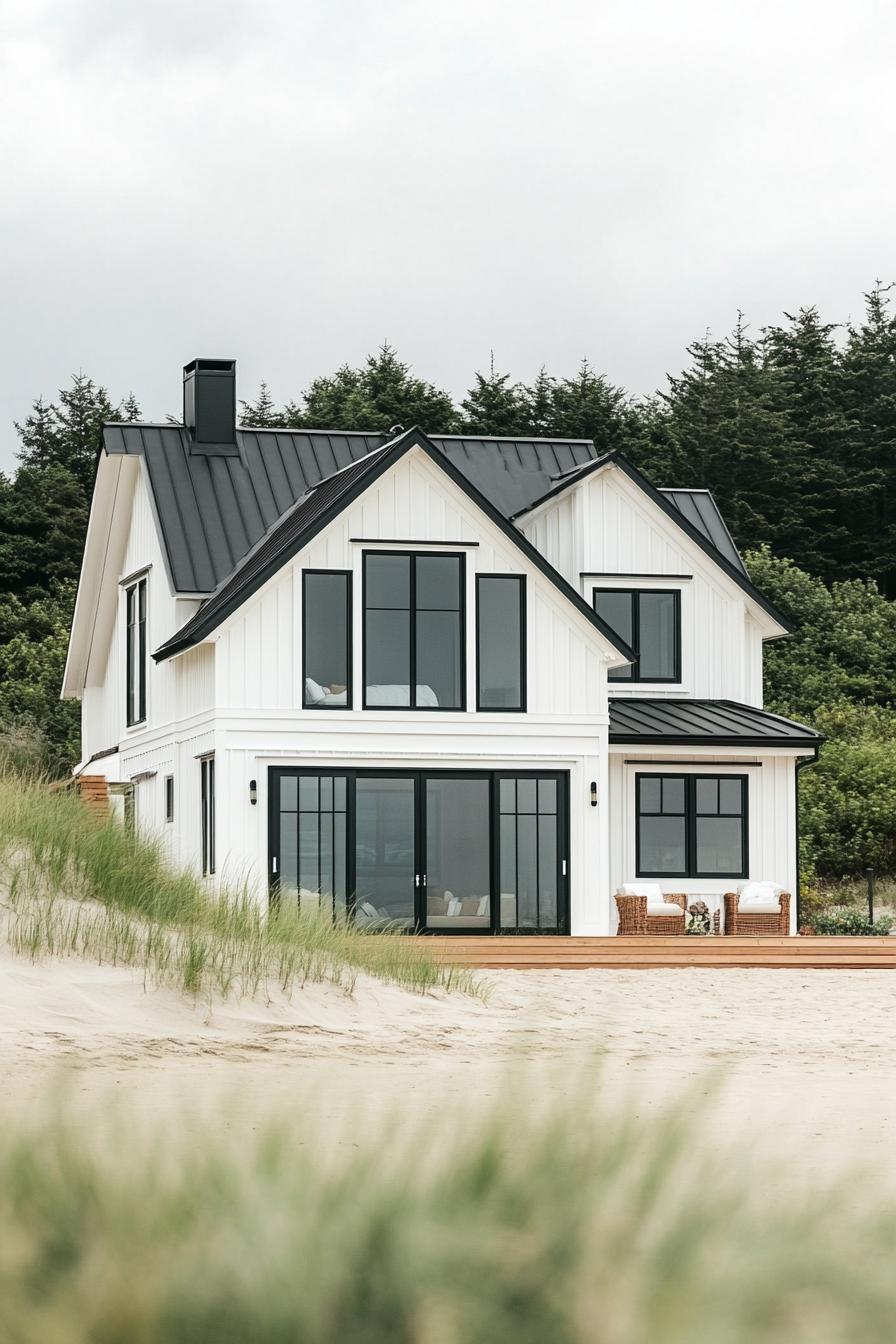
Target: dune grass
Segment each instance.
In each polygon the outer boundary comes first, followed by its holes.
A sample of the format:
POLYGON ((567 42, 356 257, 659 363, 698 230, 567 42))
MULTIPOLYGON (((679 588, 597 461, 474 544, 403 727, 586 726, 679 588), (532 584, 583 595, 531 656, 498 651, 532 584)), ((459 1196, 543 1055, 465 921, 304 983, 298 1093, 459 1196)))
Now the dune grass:
POLYGON ((293 1113, 289 1123, 254 1130, 230 1107, 231 1136, 216 1125, 198 1141, 173 1122, 151 1140, 123 1114, 73 1118, 63 1100, 44 1119, 0 1123, 0 1296, 5 1340, 36 1344, 334 1344, 730 1344, 890 1344, 896 1301, 891 1255, 896 1209, 855 1188, 774 1197, 774 1168, 753 1179, 702 1143, 675 1112, 643 1119, 632 1109, 535 1110, 512 1093, 491 1112, 453 1117, 415 1133, 405 1124, 351 1133, 342 1148, 293 1113))
POLYGON ((128 834, 116 820, 96 820, 71 792, 50 790, 45 780, 7 772, 0 777, 0 872, 6 889, 7 937, 14 949, 31 956, 75 954, 97 960, 141 967, 152 984, 171 984, 191 994, 258 996, 272 982, 287 992, 306 981, 328 981, 351 990, 359 971, 419 993, 441 988, 478 992, 471 974, 438 964, 425 940, 387 929, 371 936, 345 921, 283 907, 273 919, 245 887, 220 885, 216 891, 192 873, 172 871, 157 841, 128 834))

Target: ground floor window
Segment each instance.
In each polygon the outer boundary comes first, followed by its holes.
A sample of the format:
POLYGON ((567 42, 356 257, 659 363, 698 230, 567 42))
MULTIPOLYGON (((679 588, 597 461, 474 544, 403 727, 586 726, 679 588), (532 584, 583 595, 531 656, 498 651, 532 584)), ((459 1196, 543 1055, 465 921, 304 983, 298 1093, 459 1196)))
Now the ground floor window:
POLYGON ((565 932, 568 928, 567 873, 567 777, 564 773, 426 772, 294 770, 276 767, 270 771, 270 881, 273 900, 296 899, 301 907, 322 907, 336 915, 344 911, 362 923, 438 932, 565 932))
POLYGON ((747 831, 748 783, 746 775, 640 774, 636 776, 636 831, 637 875, 641 877, 746 877, 748 873, 747 831))
POLYGON ((203 875, 215 874, 215 761, 213 755, 200 760, 201 774, 201 839, 202 871, 203 875))

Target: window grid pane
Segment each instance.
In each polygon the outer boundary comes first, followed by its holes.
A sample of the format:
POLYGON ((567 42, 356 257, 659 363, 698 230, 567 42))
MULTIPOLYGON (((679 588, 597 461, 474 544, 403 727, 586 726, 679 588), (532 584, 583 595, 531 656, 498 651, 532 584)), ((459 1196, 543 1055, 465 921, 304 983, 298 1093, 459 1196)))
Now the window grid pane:
POLYGON ((744 777, 682 775, 678 776, 640 775, 636 777, 636 870, 638 876, 678 876, 696 878, 748 876, 747 843, 747 783, 744 777))
POLYGON ((364 703, 367 708, 462 709, 465 701, 464 616, 464 564, 462 555, 394 555, 371 552, 364 555, 364 703))

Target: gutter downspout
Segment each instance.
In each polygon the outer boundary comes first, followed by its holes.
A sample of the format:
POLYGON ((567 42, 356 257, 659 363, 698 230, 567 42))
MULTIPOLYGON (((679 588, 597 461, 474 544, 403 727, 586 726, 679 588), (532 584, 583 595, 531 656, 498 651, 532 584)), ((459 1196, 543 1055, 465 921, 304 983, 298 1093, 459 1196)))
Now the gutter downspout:
POLYGON ((800 842, 800 811, 799 788, 801 770, 818 762, 820 749, 817 745, 813 757, 800 757, 795 763, 795 804, 796 858, 796 913, 797 933, 799 933, 801 922, 801 865, 800 842))

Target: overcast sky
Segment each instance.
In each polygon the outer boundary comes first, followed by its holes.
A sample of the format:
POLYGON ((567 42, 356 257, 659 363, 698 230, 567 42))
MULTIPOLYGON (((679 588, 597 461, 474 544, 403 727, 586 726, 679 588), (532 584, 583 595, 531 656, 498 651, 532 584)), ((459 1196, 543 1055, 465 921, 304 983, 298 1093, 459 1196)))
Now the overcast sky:
POLYGON ((856 316, 874 278, 895 278, 894 66, 896 5, 859 0, 314 0, 0 0, 0 354, 0 467, 12 464, 16 441, 11 423, 82 368, 118 397, 133 390, 149 419, 180 409, 180 366, 194 356, 237 357, 239 395, 251 397, 263 376, 280 402, 344 361, 359 362, 386 337, 421 375, 460 395, 494 348, 497 367, 529 380, 542 363, 558 374, 572 371, 582 356, 636 393, 651 391, 684 362, 685 344, 709 328, 721 336, 742 307, 755 328, 813 302, 832 320, 856 316))

